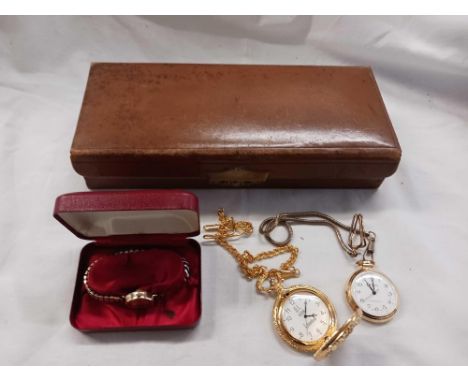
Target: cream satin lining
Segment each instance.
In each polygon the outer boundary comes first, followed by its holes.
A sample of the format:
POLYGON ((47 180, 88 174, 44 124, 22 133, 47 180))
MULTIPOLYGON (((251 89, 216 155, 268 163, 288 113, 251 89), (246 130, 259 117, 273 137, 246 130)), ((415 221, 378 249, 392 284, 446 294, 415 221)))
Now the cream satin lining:
POLYGON ((135 211, 75 212, 65 212, 59 214, 62 219, 74 229, 83 235, 89 237, 99 237, 116 235, 139 234, 151 234, 155 233, 172 234, 187 233, 199 230, 199 221, 196 212, 189 210, 184 210, 135 211))

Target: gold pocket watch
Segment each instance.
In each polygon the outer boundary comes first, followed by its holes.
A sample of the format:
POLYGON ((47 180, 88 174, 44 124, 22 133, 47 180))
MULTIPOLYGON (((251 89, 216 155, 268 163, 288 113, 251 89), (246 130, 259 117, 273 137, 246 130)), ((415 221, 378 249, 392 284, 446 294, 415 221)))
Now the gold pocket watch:
POLYGON ((297 350, 307 352, 314 352, 314 358, 318 359, 322 359, 337 348, 351 332, 358 323, 361 317, 361 312, 358 308, 355 314, 341 327, 337 330, 336 310, 326 295, 319 290, 310 286, 302 285, 297 285, 283 289, 277 294, 273 310, 273 319, 275 327, 278 333, 283 340, 292 347, 297 350))
POLYGON ((375 271, 373 260, 361 260, 357 262, 359 269, 352 274, 347 284, 346 293, 346 297, 349 305, 354 309, 361 309, 363 313, 363 319, 373 323, 385 323, 392 319, 398 310, 399 298, 396 288, 392 281, 385 274, 375 271))
MULTIPOLYGON (((362 224, 362 216, 358 214, 354 219, 361 219, 359 226, 364 238, 364 249, 361 260, 357 261, 358 270, 353 273, 348 281, 346 288, 346 298, 348 303, 352 309, 362 309, 362 319, 374 323, 384 323, 390 321, 397 312, 399 303, 399 296, 396 287, 389 277, 375 270, 374 253, 375 239, 376 235, 372 231, 368 232, 364 231, 362 224)), ((352 256, 358 256, 353 252, 348 252, 352 256)))
POLYGON ((309 212, 287 213, 281 213, 273 217, 265 219, 261 224, 259 230, 269 242, 276 246, 283 246, 289 244, 293 234, 291 224, 326 225, 334 230, 339 243, 346 253, 353 258, 361 256, 361 260, 356 263, 359 269, 352 274, 346 286, 346 299, 352 310, 362 312, 362 318, 373 323, 385 323, 392 319, 398 310, 399 298, 397 290, 393 282, 384 274, 375 270, 374 251, 376 235, 371 231, 365 231, 363 224, 363 218, 361 214, 354 214, 350 227, 327 215, 316 211, 309 212), (271 232, 278 226, 284 227, 288 233, 286 239, 280 242, 271 238, 271 232), (349 234, 347 243, 343 239, 339 229, 347 230, 349 234))
POLYGON ((258 292, 274 295, 276 299, 273 308, 273 324, 280 337, 290 346, 296 350, 306 352, 313 352, 316 359, 322 359, 336 349, 348 336, 359 322, 362 314, 361 309, 356 309, 351 318, 342 326, 338 328, 335 308, 326 295, 314 287, 303 285, 288 287, 283 286, 283 280, 299 276, 299 272, 294 266, 298 253, 298 249, 291 245, 281 246, 270 251, 260 253, 254 256, 247 251, 240 252, 228 242, 228 239, 244 236, 248 236, 254 231, 251 223, 243 221, 236 222, 233 218, 226 217, 223 210, 218 211, 219 224, 205 226, 205 231, 215 231, 207 235, 203 238, 213 240, 233 256, 238 263, 241 270, 248 279, 256 279, 256 287, 258 292), (279 269, 269 269, 265 266, 254 264, 260 261, 275 257, 285 253, 290 253, 289 259, 280 265, 279 269))

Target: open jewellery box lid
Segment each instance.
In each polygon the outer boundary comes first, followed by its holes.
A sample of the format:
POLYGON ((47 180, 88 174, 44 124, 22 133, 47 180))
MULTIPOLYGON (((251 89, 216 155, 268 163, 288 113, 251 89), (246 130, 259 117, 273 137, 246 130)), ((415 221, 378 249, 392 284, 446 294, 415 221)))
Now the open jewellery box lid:
POLYGON ((58 220, 77 236, 83 239, 101 239, 132 235, 151 235, 196 236, 200 233, 198 199, 193 193, 179 190, 135 190, 128 191, 79 192, 61 195, 56 200, 54 212, 54 217, 58 220))

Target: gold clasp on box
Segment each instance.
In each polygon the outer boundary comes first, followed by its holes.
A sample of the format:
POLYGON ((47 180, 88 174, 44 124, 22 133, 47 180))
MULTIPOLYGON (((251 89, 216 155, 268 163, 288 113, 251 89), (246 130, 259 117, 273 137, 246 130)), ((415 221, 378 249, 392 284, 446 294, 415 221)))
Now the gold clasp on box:
POLYGON ((247 186, 255 185, 265 183, 269 176, 269 172, 254 171, 245 169, 243 168, 238 167, 220 172, 208 173, 209 183, 219 186, 232 186, 236 187, 247 186))

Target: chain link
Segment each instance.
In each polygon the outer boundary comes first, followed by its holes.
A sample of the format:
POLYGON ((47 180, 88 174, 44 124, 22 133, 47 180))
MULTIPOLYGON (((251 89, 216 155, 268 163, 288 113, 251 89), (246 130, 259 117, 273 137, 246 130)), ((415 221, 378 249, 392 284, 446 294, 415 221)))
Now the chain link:
POLYGON ((266 219, 262 222, 259 228, 259 232, 272 244, 276 246, 283 246, 289 244, 293 235, 292 224, 321 225, 328 226, 333 229, 340 245, 347 254, 352 257, 356 257, 360 254, 365 259, 373 256, 374 245, 376 236, 375 233, 365 231, 364 227, 362 214, 355 214, 350 225, 348 226, 328 215, 317 211, 309 211, 307 212, 281 213, 266 219), (271 232, 278 226, 284 227, 287 231, 288 237, 282 241, 275 241, 271 236, 271 232), (347 243, 343 238, 339 229, 347 230, 349 233, 347 243))
POLYGON ((299 253, 298 248, 290 244, 278 247, 272 250, 261 252, 256 255, 252 255, 249 251, 245 250, 242 253, 229 243, 228 239, 237 238, 243 236, 250 236, 253 231, 253 227, 250 222, 242 221, 236 221, 231 217, 226 216, 223 209, 219 209, 218 214, 219 224, 205 226, 205 231, 217 231, 213 234, 204 235, 204 238, 213 240, 227 251, 237 262, 243 274, 249 279, 257 279, 256 286, 257 290, 262 293, 276 293, 281 289, 283 280, 299 276, 299 271, 294 266, 299 253), (279 269, 275 268, 270 269, 263 265, 254 264, 264 260, 273 258, 286 253, 290 253, 289 258, 280 265, 279 269), (270 286, 264 286, 267 281, 270 286))

